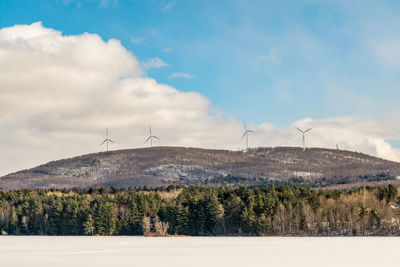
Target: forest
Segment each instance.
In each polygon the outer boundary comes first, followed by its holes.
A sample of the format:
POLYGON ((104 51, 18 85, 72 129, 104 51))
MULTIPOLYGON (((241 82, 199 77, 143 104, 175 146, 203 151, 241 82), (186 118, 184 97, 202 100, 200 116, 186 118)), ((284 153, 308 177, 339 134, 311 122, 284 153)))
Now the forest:
POLYGON ((136 235, 157 236, 184 235, 265 236, 400 236, 400 199, 397 188, 393 186, 366 187, 350 190, 337 190, 331 191, 284 185, 270 185, 260 188, 231 187, 221 186, 170 186, 166 188, 150 189, 119 189, 98 187, 89 189, 53 190, 40 189, 32 190, 0 191, 0 230, 3 235, 136 235))

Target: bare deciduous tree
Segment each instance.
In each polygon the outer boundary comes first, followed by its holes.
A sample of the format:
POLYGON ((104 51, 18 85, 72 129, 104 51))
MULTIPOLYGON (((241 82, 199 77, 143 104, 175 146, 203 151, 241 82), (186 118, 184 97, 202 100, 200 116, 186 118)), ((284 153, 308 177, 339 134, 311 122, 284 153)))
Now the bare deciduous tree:
POLYGON ((164 222, 160 221, 158 216, 157 215, 154 219, 154 223, 153 223, 156 236, 157 235, 162 236, 166 236, 168 235, 167 231, 168 231, 169 226, 168 222, 164 222))
POLYGON ((149 235, 151 231, 151 225, 150 218, 148 217, 144 217, 143 219, 142 226, 142 230, 144 235, 149 235))

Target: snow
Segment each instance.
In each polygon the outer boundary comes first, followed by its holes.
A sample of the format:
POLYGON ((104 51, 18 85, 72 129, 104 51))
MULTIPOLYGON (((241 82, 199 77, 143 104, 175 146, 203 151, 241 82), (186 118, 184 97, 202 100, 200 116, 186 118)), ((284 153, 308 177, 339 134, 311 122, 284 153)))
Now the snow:
POLYGON ((110 266, 208 266, 333 266, 395 266, 398 261, 397 257, 400 238, 394 237, 339 237, 329 238, 251 237, 174 237, 166 238, 132 237, 47 237, 21 236, 6 236, 0 238, 0 252, 1 266, 76 266, 95 267, 110 266))

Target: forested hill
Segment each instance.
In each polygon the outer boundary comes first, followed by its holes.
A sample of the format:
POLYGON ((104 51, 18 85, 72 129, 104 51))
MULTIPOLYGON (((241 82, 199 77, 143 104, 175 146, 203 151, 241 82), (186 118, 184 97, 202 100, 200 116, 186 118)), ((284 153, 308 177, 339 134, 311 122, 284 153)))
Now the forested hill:
POLYGON ((357 185, 368 183, 385 183, 388 179, 392 184, 400 181, 395 179, 400 175, 400 163, 392 162, 363 154, 349 151, 313 148, 304 151, 300 148, 291 147, 261 148, 251 149, 247 152, 193 148, 171 147, 154 147, 150 148, 131 149, 89 154, 77 157, 55 161, 30 169, 11 174, 0 178, 0 188, 6 189, 29 188, 62 188, 104 186, 119 188, 126 187, 155 187, 173 184, 229 185, 260 186, 273 183, 278 184, 294 184, 302 186, 322 187, 340 184, 357 185))
POLYGON ((154 190, 120 189, 109 188, 64 190, 59 191, 42 189, 30 190, 0 191, 0 232, 4 235, 8 234, 19 235, 166 235, 228 235, 331 236, 378 235, 400 236, 400 199, 397 188, 393 186, 365 187, 349 191, 339 191, 316 190, 291 186, 272 186, 250 189, 243 187, 189 186, 171 186, 154 190))

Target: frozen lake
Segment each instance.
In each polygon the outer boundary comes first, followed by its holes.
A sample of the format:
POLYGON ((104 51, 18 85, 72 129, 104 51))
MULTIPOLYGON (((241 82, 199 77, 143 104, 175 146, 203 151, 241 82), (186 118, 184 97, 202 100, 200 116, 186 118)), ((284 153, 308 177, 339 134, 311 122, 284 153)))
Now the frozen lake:
POLYGON ((129 237, 68 237, 0 236, 0 265, 9 267, 14 266, 93 266, 97 267, 108 266, 206 266, 329 266, 396 266, 399 261, 398 256, 400 245, 400 238, 386 237, 359 237, 349 238, 345 237, 325 238, 239 237, 193 237, 171 238, 129 237))

